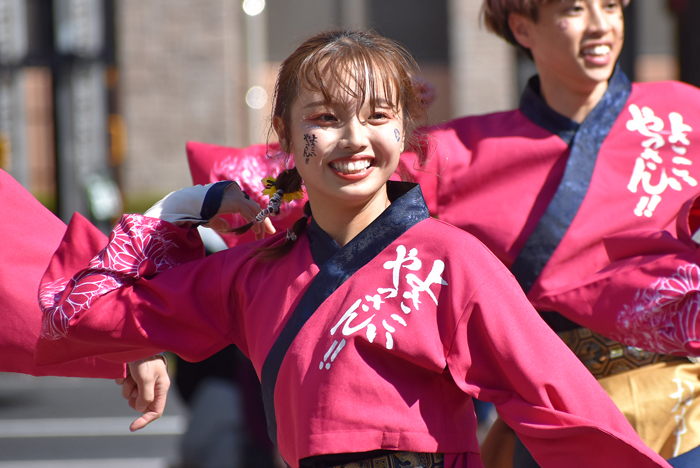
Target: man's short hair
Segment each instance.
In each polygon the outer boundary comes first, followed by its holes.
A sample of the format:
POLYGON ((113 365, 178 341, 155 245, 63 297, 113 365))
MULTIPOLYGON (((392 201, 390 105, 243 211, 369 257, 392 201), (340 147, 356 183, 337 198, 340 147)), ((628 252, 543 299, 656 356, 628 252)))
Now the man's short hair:
MULTIPOLYGON (((515 46, 522 49, 532 58, 530 52, 519 45, 514 36, 509 26, 508 21, 510 14, 517 13, 529 18, 536 22, 538 21, 539 8, 543 5, 549 3, 563 0, 484 0, 481 11, 481 17, 486 28, 515 46)), ((620 0, 623 7, 627 6, 630 0, 620 0)))

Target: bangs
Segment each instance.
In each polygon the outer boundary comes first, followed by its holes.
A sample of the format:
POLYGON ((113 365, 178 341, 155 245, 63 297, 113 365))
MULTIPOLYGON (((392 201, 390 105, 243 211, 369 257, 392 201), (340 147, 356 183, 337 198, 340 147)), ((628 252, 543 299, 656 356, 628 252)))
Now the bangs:
POLYGON ((375 109, 377 105, 388 106, 397 113, 402 106, 400 100, 405 79, 396 73, 396 65, 386 52, 370 47, 350 47, 342 41, 338 41, 309 56, 301 65, 299 72, 301 82, 306 89, 320 93, 328 103, 337 100, 337 95, 345 93, 362 103, 367 99, 371 108, 375 109))
POLYGON ((419 155, 424 153, 415 131, 419 122, 424 122, 426 115, 418 91, 413 85, 412 76, 418 75, 419 67, 405 47, 392 40, 368 31, 333 30, 320 33, 306 40, 281 65, 275 86, 271 121, 279 123, 276 131, 285 151, 289 153, 290 140, 284 134, 291 124, 290 117, 292 107, 301 92, 305 90, 320 94, 326 103, 334 103, 347 97, 358 102, 357 113, 366 101, 373 113, 379 108, 389 108, 395 114, 401 114, 407 148, 416 150, 419 155))

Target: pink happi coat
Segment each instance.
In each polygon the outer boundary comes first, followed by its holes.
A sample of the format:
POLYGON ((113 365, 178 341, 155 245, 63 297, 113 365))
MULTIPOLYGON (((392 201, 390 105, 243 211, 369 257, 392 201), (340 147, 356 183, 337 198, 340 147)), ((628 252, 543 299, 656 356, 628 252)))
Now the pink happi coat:
POLYGON ((265 367, 285 331, 296 326, 296 334, 281 355, 273 389, 275 434, 282 457, 294 468, 304 458, 335 453, 362 452, 381 449, 445 453, 445 467, 481 468, 472 397, 494 402, 504 420, 513 427, 543 468, 578 467, 668 467, 665 461, 645 446, 590 374, 539 317, 503 264, 470 234, 429 216, 418 186, 390 182, 391 207, 342 249, 313 222, 288 255, 274 261, 260 261, 253 249, 282 241, 284 232, 262 242, 237 246, 204 258, 196 231, 146 216, 126 215, 114 230, 107 246, 99 245, 102 238, 80 215, 75 217, 44 278, 42 292, 46 332, 38 346, 39 363, 52 364, 94 355, 121 363, 168 349, 190 360, 202 359, 230 344, 236 344, 251 359, 265 386, 265 367))

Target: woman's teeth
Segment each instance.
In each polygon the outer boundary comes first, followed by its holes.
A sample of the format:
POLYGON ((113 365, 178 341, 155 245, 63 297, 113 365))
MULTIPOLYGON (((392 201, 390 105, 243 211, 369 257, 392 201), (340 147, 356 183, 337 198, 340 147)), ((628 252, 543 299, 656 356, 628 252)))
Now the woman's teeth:
POLYGON ((610 53, 611 49, 612 48, 608 45, 599 45, 595 46, 586 48, 583 50, 584 54, 596 56, 601 56, 610 53))
POLYGON ((359 173, 364 171, 368 169, 371 165, 369 160, 357 160, 359 161, 349 162, 338 161, 331 163, 331 167, 336 170, 344 174, 350 174, 359 173))

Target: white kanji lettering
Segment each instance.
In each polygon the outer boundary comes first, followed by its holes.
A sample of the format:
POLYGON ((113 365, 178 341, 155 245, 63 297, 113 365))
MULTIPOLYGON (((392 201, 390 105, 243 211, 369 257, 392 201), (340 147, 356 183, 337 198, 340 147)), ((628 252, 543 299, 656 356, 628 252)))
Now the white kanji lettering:
POLYGON ((444 263, 440 260, 435 260, 431 271, 425 281, 421 281, 415 274, 407 274, 406 279, 412 290, 409 292, 404 292, 403 298, 411 299, 413 302, 414 309, 419 310, 420 301, 419 296, 421 292, 426 292, 437 306, 438 300, 430 289, 433 284, 446 285, 448 284, 440 277, 444 270, 444 263))
POLYGON ((407 254, 405 246, 399 245, 396 250, 397 254, 396 260, 392 261, 388 261, 384 263, 384 268, 388 270, 392 270, 392 281, 394 288, 378 290, 378 292, 383 293, 388 291, 392 291, 392 295, 386 297, 396 297, 398 293, 400 270, 402 266, 413 271, 417 271, 421 269, 422 265, 421 261, 417 257, 417 249, 413 248, 407 254))
POLYGON ((325 354, 323 359, 318 366, 321 371, 325 366, 325 370, 329 370, 333 361, 334 361, 341 350, 342 350, 346 343, 346 339, 342 339, 339 343, 336 339, 333 343, 330 348, 325 354))
POLYGON ((385 330, 386 346, 387 349, 393 349, 393 335, 392 335, 396 330, 395 328, 388 324, 386 320, 382 320, 382 324, 385 330))
POLYGON ((676 112, 669 113, 670 132, 664 131, 665 125, 664 120, 655 115, 654 111, 648 107, 640 108, 633 104, 628 109, 632 118, 628 121, 626 126, 628 130, 639 133, 647 138, 641 142, 642 152, 635 160, 632 174, 627 187, 630 192, 637 193, 640 188, 644 193, 640 197, 634 209, 635 215, 651 217, 662 200, 662 194, 669 188, 676 191, 683 191, 682 181, 692 188, 699 184, 687 167, 692 165, 692 161, 684 156, 690 143, 687 135, 693 129, 683 122, 683 116, 676 112), (664 134, 669 135, 668 139, 672 152, 669 159, 676 167, 664 167, 664 159, 659 150, 665 146, 664 134), (652 183, 653 178, 657 183, 652 183))
POLYGON ((671 380, 677 385, 677 391, 668 396, 677 400, 676 404, 671 411, 674 415, 674 419, 677 425, 673 433, 676 437, 673 456, 679 456, 681 445, 681 437, 687 432, 686 417, 687 408, 693 403, 694 397, 694 385, 689 381, 675 378, 671 380), (686 398, 684 384, 688 387, 689 394, 686 398))
POLYGON ((375 338, 376 338, 376 326, 370 323, 367 327, 367 331, 366 334, 367 338, 370 343, 373 343, 375 338))
POLYGON ((393 319, 405 327, 406 325, 407 327, 407 323, 402 317, 397 314, 392 314, 391 317, 393 319))
MULTIPOLYGON (((397 345, 394 335, 400 328, 409 326, 406 316, 414 310, 418 311, 422 293, 429 295, 435 305, 438 305, 438 298, 431 288, 432 284, 447 285, 442 276, 446 266, 442 260, 434 260, 432 267, 425 280, 421 280, 418 275, 411 273, 402 274, 402 267, 417 273, 422 267, 423 263, 418 257, 417 248, 407 250, 405 246, 399 244, 396 249, 397 259, 383 263, 383 268, 391 272, 392 287, 388 288, 379 287, 376 294, 364 294, 362 298, 355 300, 330 330, 330 335, 334 336, 340 330, 342 337, 348 337, 364 330, 369 343, 374 343, 378 335, 378 326, 373 321, 380 320, 383 331, 385 348, 392 351, 397 345), (402 296, 409 304, 413 304, 413 310, 399 297, 399 291, 409 286, 410 290, 403 292, 402 296), (389 311, 384 312, 384 317, 377 317, 376 312, 381 312, 384 307, 390 307, 389 311), (361 313, 373 313, 362 321, 358 318, 361 313), (393 303, 385 306, 387 302, 393 303)), ((319 369, 329 370, 335 359, 346 344, 345 338, 334 340, 319 364, 319 369)))
POLYGON ((626 123, 626 128, 631 131, 635 131, 648 138, 641 144, 646 148, 653 146, 655 150, 664 146, 665 142, 663 137, 660 133, 664 128, 664 124, 663 120, 655 115, 653 110, 647 107, 639 108, 636 104, 631 104, 628 109, 633 118, 626 123))
POLYGON ((671 112, 669 115, 669 119, 671 126, 671 134, 668 138, 668 141, 672 146, 673 151, 681 155, 685 155, 687 151, 687 146, 689 146, 690 142, 687 137, 687 133, 692 131, 692 128, 683 122, 683 116, 676 112, 671 112), (679 147, 678 144, 684 145, 679 147))
POLYGON ((358 325, 353 327, 349 324, 359 315, 355 311, 361 306, 362 299, 358 299, 345 313, 340 320, 331 330, 331 335, 334 335, 340 325, 344 323, 342 333, 344 336, 348 336, 364 328, 372 321, 373 315, 358 325))
POLYGON ((685 169, 681 169, 673 168, 671 172, 675 175, 679 177, 685 182, 692 187, 693 187, 697 186, 698 182, 692 177, 691 178, 690 173, 689 171, 685 169))
POLYGON ((381 297, 380 294, 376 294, 372 296, 367 295, 365 296, 365 300, 372 303, 375 310, 379 310, 381 306, 384 302, 381 297))

